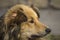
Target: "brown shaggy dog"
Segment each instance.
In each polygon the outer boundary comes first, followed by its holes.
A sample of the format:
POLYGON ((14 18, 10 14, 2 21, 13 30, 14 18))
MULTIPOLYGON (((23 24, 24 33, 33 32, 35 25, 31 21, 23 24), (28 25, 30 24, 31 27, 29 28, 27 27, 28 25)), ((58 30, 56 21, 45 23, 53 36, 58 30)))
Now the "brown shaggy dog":
POLYGON ((5 15, 4 18, 4 23, 5 27, 4 34, 4 39, 2 40, 35 40, 39 38, 43 37, 48 34, 50 33, 50 29, 49 28, 48 29, 46 25, 42 24, 39 20, 39 13, 38 15, 39 11, 39 10, 32 5, 31 7, 26 5, 20 4, 21 5, 16 5, 14 6, 10 9, 8 11, 5 15))

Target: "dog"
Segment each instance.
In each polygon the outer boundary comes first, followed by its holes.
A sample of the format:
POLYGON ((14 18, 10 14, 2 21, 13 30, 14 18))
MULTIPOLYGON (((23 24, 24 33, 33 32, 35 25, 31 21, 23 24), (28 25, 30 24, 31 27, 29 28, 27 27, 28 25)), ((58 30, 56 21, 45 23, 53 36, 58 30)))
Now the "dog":
POLYGON ((4 37, 4 39, 2 40, 36 40, 37 38, 41 38, 45 36, 51 32, 51 31, 46 25, 42 24, 39 20, 40 16, 39 13, 40 13, 38 9, 32 5, 30 6, 28 6, 23 4, 20 4, 16 5, 10 8, 4 16, 4 23, 5 27, 4 34, 5 32, 4 37))

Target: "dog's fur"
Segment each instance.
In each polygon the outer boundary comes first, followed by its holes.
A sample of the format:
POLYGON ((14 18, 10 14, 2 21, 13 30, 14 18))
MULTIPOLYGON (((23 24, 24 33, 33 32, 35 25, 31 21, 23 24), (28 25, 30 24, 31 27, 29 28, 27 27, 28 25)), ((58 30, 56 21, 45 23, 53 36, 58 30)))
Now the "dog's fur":
POLYGON ((11 8, 11 10, 10 8, 6 14, 5 13, 4 20, 5 30, 3 30, 4 32, 4 39, 2 40, 35 40, 39 38, 44 36, 46 34, 45 31, 47 27, 47 26, 43 24, 39 21, 39 17, 40 17, 38 13, 41 13, 35 8, 33 7, 35 6, 31 6, 31 7, 26 5, 20 4, 21 5, 16 5, 11 8), (35 38, 34 35, 37 35, 35 38))

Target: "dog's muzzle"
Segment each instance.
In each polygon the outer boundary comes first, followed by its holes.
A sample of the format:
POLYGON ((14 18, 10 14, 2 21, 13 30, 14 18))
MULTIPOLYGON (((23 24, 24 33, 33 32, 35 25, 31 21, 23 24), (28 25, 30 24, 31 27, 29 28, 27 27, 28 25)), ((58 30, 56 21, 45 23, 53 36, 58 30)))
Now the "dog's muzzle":
POLYGON ((28 39, 30 39, 41 38, 45 36, 51 32, 51 29, 47 28, 44 33, 39 33, 35 35, 31 35, 31 38, 28 39))

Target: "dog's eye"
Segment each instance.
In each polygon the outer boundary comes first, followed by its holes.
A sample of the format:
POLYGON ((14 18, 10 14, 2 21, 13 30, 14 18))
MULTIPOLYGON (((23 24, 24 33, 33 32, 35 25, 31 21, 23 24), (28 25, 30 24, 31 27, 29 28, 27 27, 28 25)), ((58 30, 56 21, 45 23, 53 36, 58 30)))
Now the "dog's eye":
POLYGON ((33 19, 32 21, 31 19, 30 23, 34 23, 33 19))

